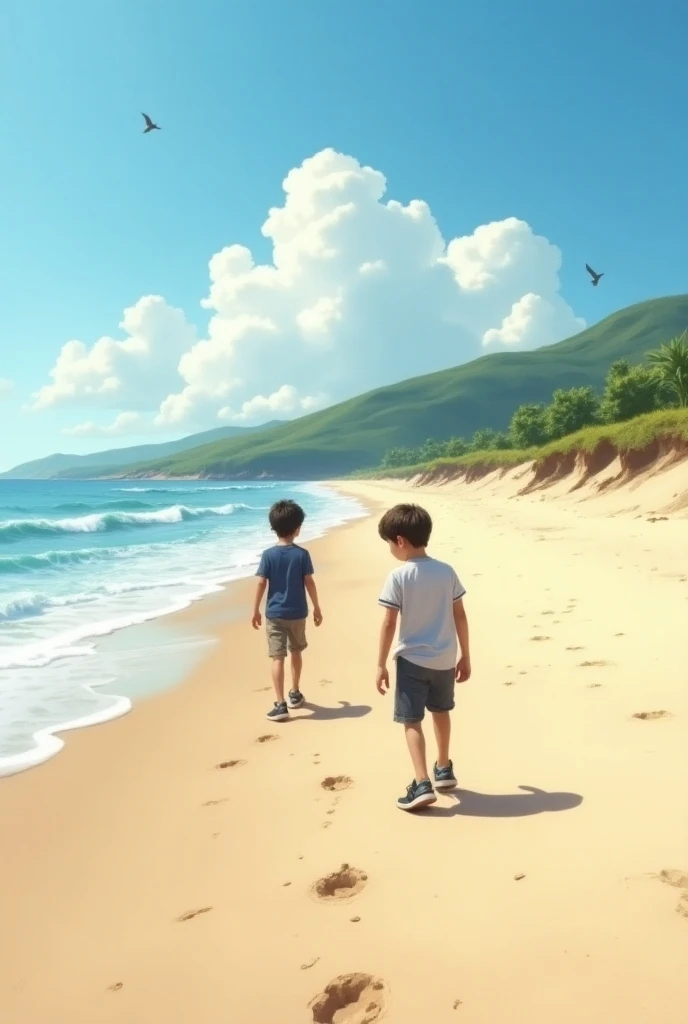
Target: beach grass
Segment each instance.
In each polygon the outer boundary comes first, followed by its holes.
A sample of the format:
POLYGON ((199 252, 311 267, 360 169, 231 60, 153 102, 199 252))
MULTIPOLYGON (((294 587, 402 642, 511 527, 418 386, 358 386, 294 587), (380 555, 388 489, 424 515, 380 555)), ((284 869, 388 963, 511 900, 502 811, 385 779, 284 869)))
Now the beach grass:
POLYGON ((602 443, 612 444, 619 452, 634 450, 642 450, 658 440, 688 442, 688 409, 672 409, 653 412, 619 423, 594 425, 548 443, 544 446, 525 449, 505 449, 470 452, 458 457, 442 457, 426 462, 403 467, 384 468, 352 474, 352 479, 378 479, 383 478, 406 479, 419 473, 443 468, 480 466, 495 468, 508 468, 556 454, 565 454, 575 451, 591 453, 602 443))

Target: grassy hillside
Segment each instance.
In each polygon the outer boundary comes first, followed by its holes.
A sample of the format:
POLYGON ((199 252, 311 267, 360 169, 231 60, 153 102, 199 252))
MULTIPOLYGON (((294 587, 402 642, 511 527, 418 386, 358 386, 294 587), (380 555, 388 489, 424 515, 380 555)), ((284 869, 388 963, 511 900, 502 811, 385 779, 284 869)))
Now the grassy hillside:
POLYGON ((173 441, 108 450, 86 455, 56 453, 47 457, 22 464, 0 474, 0 478, 30 479, 69 478, 86 478, 106 474, 123 466, 173 455, 209 443, 244 436, 248 433, 275 426, 280 421, 272 421, 259 427, 244 428, 235 426, 223 426, 198 433, 173 441))
POLYGON ((541 446, 527 449, 516 449, 477 451, 453 458, 440 458, 416 465, 357 472, 355 476, 362 479, 409 479, 421 473, 436 471, 476 467, 488 469, 509 468, 534 460, 543 460, 548 456, 582 452, 591 454, 602 445, 609 444, 619 453, 645 450, 655 442, 665 441, 677 447, 688 446, 688 409, 671 409, 652 412, 623 422, 590 426, 541 446))
POLYGON ((505 429, 514 410, 524 402, 548 402, 554 389, 590 384, 600 389, 610 363, 621 357, 640 363, 647 352, 688 327, 688 294, 653 300, 624 309, 568 340, 532 351, 492 354, 460 366, 382 388, 263 432, 259 436, 216 442, 170 457, 129 467, 126 475, 162 474, 172 476, 194 475, 255 477, 265 473, 281 479, 325 478, 378 464, 383 453, 391 447, 419 445, 426 437, 447 438, 453 435, 469 435, 482 426, 505 429))

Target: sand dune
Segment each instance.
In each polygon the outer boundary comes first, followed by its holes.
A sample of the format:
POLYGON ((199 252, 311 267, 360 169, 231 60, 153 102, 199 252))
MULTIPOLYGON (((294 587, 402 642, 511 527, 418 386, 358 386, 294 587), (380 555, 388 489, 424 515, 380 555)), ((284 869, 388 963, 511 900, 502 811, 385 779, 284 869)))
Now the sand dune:
POLYGON ((408 482, 413 486, 453 488, 466 497, 479 492, 503 499, 537 496, 540 500, 561 499, 571 508, 594 515, 642 514, 653 515, 668 514, 688 516, 688 451, 685 444, 669 440, 664 444, 656 441, 645 450, 620 452, 610 444, 601 444, 591 453, 576 450, 507 468, 492 469, 480 464, 471 466, 445 465, 419 474, 408 482))
POLYGON ((506 477, 424 488, 385 483, 344 485, 376 510, 399 500, 423 501, 436 521, 431 553, 453 562, 466 585, 475 675, 458 693, 454 752, 461 788, 418 816, 402 814, 393 803, 411 777, 401 733, 391 721, 391 700, 374 690, 378 588, 391 563, 370 518, 345 527, 312 545, 326 621, 311 633, 303 684, 309 703, 282 726, 263 718, 270 701, 263 638, 249 629, 249 582, 184 613, 215 624, 220 607, 228 623, 208 660, 182 687, 141 704, 129 717, 69 737, 66 750, 51 763, 0 783, 0 842, 3 849, 0 1002, 12 1024, 56 1020, 79 1024, 132 1024, 237 1021, 243 1024, 340 1024, 472 1022, 683 1024, 688 953, 688 821, 685 798, 688 758, 687 642, 683 626, 688 610, 688 526, 682 517, 648 523, 649 512, 666 506, 662 482, 579 501, 553 490, 512 498, 520 481, 506 477))

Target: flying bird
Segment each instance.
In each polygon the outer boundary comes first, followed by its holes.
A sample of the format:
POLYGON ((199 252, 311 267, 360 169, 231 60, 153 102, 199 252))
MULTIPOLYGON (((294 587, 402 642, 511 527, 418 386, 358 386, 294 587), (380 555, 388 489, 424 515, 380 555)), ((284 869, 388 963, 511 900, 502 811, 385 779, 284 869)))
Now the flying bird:
POLYGON ((604 273, 596 273, 586 262, 586 269, 591 276, 592 280, 592 285, 597 286, 602 276, 604 276, 604 273))
POLYGON ((142 113, 146 126, 144 130, 144 134, 149 132, 153 130, 161 130, 159 126, 152 121, 150 117, 146 114, 142 113))

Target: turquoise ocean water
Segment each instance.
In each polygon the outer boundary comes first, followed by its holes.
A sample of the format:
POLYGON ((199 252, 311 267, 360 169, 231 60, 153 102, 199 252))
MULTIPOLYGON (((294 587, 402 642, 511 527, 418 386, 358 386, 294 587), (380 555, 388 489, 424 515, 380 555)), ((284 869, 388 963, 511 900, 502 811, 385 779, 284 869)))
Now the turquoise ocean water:
MULTIPOLYGON (((364 514, 360 504, 316 484, 186 481, 7 481, 0 481, 0 776, 40 763, 63 746, 53 734, 59 726, 80 727, 114 717, 131 709, 132 696, 160 689, 164 663, 154 650, 156 630, 148 630, 145 652, 139 648, 117 658, 101 639, 133 625, 159 619, 218 589, 224 582, 253 574, 261 549, 273 541, 266 519, 270 503, 282 497, 294 497, 308 512, 301 539, 308 542, 335 526, 364 514)), ((160 639, 178 667, 184 654, 168 637, 160 639)), ((179 648, 192 642, 177 639, 179 648)))

